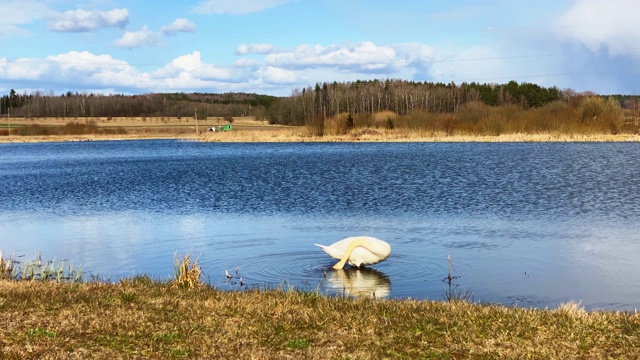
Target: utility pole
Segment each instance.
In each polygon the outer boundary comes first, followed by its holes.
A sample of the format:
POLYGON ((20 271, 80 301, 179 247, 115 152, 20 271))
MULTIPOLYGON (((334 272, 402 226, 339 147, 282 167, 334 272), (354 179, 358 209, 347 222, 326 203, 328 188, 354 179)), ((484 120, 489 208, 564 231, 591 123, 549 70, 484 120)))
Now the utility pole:
POLYGON ((199 134, 198 129, 198 123, 197 112, 197 108, 194 108, 194 112, 196 127, 196 135, 198 135, 199 134))

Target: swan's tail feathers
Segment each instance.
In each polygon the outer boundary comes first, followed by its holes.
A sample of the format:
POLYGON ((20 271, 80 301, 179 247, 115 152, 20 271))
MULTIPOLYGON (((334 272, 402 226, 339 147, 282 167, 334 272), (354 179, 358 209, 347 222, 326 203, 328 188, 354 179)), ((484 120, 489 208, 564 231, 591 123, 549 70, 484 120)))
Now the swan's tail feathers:
POLYGON ((331 248, 328 246, 323 245, 314 243, 314 245, 319 247, 323 250, 328 254, 332 256, 333 256, 332 253, 333 252, 331 248))
POLYGON ((329 246, 327 246, 319 244, 313 244, 319 247, 327 253, 327 254, 336 259, 341 259, 343 252, 329 246))

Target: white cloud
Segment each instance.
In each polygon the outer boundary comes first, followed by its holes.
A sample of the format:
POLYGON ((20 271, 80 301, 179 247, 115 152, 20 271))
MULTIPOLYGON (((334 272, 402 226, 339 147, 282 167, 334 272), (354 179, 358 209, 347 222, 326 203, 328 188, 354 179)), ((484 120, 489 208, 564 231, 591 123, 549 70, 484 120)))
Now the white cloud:
POLYGON ((129 22, 128 13, 128 9, 115 9, 108 11, 88 11, 80 9, 72 11, 72 10, 61 13, 57 13, 52 15, 49 20, 49 27, 51 30, 65 32, 86 32, 108 27, 124 28, 129 22))
POLYGON ((208 81, 212 80, 219 81, 237 81, 238 73, 233 66, 221 67, 204 63, 201 58, 201 54, 198 50, 192 53, 178 57, 161 69, 151 74, 155 78, 171 78, 195 80, 200 81, 208 81))
POLYGON ((401 68, 413 63, 427 61, 432 51, 428 46, 413 44, 407 44, 395 46, 379 46, 369 41, 353 45, 332 45, 328 46, 314 45, 301 45, 290 51, 272 52, 265 57, 265 62, 269 65, 281 67, 301 68, 310 67, 331 67, 339 70, 352 71, 364 73, 376 73, 401 68))
POLYGON ((282 5, 290 1, 291 0, 202 0, 193 8, 196 13, 211 15, 212 14, 227 14, 240 15, 259 12, 282 5))
POLYGON ((268 66, 258 70, 257 74, 261 79, 263 83, 280 84, 293 84, 301 80, 296 74, 296 72, 274 67, 268 66))
POLYGON ((433 48, 422 44, 412 43, 380 46, 368 41, 356 44, 340 45, 301 45, 291 49, 277 50, 271 45, 263 44, 240 45, 234 52, 238 55, 264 54, 264 58, 250 57, 243 57, 235 63, 254 67, 251 71, 252 78, 257 78, 260 84, 275 86, 279 86, 284 90, 286 85, 293 87, 303 87, 324 81, 350 81, 382 78, 403 78, 410 79, 417 74, 423 75, 431 65, 435 52, 433 48))
POLYGON ((130 32, 128 31, 124 33, 123 37, 115 41, 115 45, 119 47, 124 48, 130 49, 137 48, 145 46, 158 46, 162 44, 162 36, 160 32, 149 30, 145 25, 140 31, 134 32, 130 32))
POLYGON ((274 48, 271 44, 242 44, 236 49, 235 54, 238 55, 246 55, 251 53, 254 54, 267 54, 272 52, 274 48))
POLYGON ((166 26, 162 26, 160 30, 163 34, 168 35, 172 35, 178 32, 196 32, 196 25, 192 22, 185 18, 178 18, 171 24, 166 26))
POLYGON ((557 29, 561 37, 580 42, 592 51, 608 50, 610 55, 632 55, 640 58, 640 49, 637 45, 640 41, 640 23, 637 19, 637 15, 640 11, 640 2, 633 0, 616 0, 612 1, 590 0, 578 0, 557 22, 557 29))
POLYGON ((145 83, 142 76, 131 66, 121 60, 114 59, 109 55, 96 55, 86 51, 80 52, 72 51, 67 53, 47 57, 43 59, 31 58, 23 58, 9 61, 0 57, 0 78, 15 80, 25 80, 40 83, 45 82, 55 84, 70 84, 84 88, 94 87, 102 85, 106 87, 119 86, 139 86, 145 83))

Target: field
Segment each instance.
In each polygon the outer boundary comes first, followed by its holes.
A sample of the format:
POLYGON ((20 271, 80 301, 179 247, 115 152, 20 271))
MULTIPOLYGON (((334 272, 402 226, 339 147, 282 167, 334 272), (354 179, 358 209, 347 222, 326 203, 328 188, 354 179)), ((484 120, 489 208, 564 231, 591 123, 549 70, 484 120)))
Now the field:
MULTIPOLYGON (((177 139, 216 142, 351 142, 355 141, 374 142, 523 142, 628 141, 640 142, 640 135, 631 133, 610 134, 602 133, 568 133, 552 132, 530 133, 504 133, 497 135, 475 134, 454 134, 417 128, 401 128, 389 129, 378 126, 357 127, 340 134, 335 131, 328 131, 322 136, 316 136, 314 128, 271 125, 264 121, 258 121, 251 117, 235 117, 230 131, 214 132, 207 131, 210 127, 228 124, 222 117, 211 117, 196 121, 192 118, 160 118, 132 117, 130 118, 89 118, 85 119, 51 118, 22 118, 0 119, 0 142, 84 141, 101 140, 150 139, 177 139)), ((332 130, 329 120, 327 130, 332 130)))
MULTIPOLYGON (((208 128, 229 123, 220 117, 211 117, 197 121, 193 118, 147 117, 129 117, 125 118, 10 118, 0 118, 0 142, 58 141, 122 139, 155 138, 196 138, 207 133, 208 128)), ((233 131, 260 131, 266 129, 278 129, 284 127, 275 125, 270 125, 265 121, 257 121, 251 117, 235 117, 232 122, 233 131)))

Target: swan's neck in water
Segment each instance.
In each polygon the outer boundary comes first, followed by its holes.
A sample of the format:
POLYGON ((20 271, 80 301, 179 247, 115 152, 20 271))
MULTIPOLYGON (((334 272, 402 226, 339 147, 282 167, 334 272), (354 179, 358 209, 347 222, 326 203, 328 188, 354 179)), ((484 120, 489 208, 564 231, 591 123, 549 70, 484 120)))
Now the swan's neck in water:
POLYGON ((341 259, 338 263, 333 266, 334 269, 343 269, 344 266, 348 260, 351 255, 351 254, 355 248, 361 246, 366 248, 365 244, 366 244, 364 240, 362 239, 354 239, 349 245, 346 249, 341 259))

